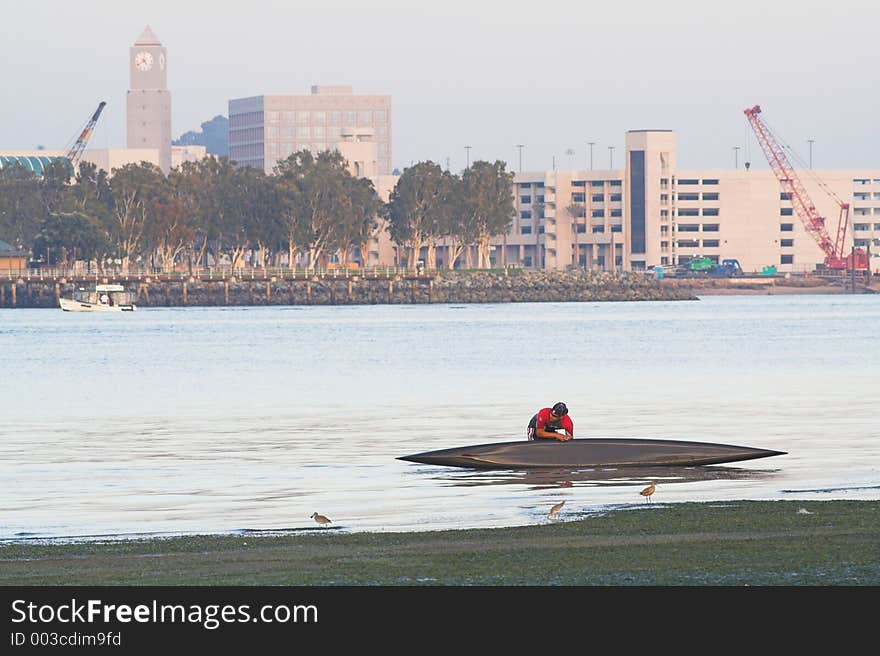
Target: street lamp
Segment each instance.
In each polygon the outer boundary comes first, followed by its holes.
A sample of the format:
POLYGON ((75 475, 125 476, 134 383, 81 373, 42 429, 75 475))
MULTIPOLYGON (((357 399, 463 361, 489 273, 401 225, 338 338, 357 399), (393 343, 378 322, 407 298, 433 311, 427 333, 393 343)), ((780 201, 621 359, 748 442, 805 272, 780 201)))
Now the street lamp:
POLYGON ((589 149, 590 163, 590 170, 593 170, 593 148, 595 144, 595 142, 588 142, 589 149))
POLYGON ((738 146, 734 146, 733 148, 735 155, 735 169, 738 169, 738 152, 741 148, 738 146))
POLYGON ((814 142, 814 140, 812 139, 808 139, 807 141, 809 145, 809 168, 811 169, 813 168, 812 153, 812 146, 814 142))
POLYGON ((609 170, 613 170, 613 151, 615 147, 613 146, 608 146, 609 154, 609 170))
POLYGON ((519 154, 519 172, 522 173, 522 150, 524 146, 523 144, 517 144, 516 147, 518 148, 519 154))
POLYGON ((466 152, 466 169, 469 168, 469 157, 471 146, 466 144, 465 148, 466 152))

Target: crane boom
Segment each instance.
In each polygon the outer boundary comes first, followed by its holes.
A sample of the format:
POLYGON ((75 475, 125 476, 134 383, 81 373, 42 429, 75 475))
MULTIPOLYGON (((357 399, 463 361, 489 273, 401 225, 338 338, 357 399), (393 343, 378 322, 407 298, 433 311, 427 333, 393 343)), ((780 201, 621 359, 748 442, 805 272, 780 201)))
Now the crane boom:
MULTIPOLYGON (((851 257, 844 256, 844 246, 849 217, 850 205, 835 198, 840 208, 837 231, 833 242, 825 226, 826 218, 820 215, 785 152, 783 147, 766 124, 759 116, 761 109, 759 105, 743 110, 770 165, 780 183, 783 191, 789 194, 793 207, 806 229, 816 241, 825 255, 825 266, 834 269, 845 269, 851 265, 851 257)), ((864 251, 856 251, 856 268, 867 268, 867 259, 864 251)))
POLYGON ((70 162, 71 166, 75 166, 82 154, 106 103, 105 101, 101 101, 93 115, 87 122, 76 141, 67 153, 67 157, 70 162))

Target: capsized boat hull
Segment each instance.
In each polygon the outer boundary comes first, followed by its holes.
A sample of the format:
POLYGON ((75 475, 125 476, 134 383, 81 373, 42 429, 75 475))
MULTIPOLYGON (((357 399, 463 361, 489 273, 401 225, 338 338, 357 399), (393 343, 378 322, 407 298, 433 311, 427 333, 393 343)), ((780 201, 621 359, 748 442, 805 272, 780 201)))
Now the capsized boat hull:
POLYGON ((643 438, 584 438, 563 442, 553 440, 502 442, 444 449, 403 456, 396 459, 426 464, 487 469, 556 467, 563 468, 580 468, 618 466, 694 466, 735 462, 786 454, 784 452, 727 444, 643 438))

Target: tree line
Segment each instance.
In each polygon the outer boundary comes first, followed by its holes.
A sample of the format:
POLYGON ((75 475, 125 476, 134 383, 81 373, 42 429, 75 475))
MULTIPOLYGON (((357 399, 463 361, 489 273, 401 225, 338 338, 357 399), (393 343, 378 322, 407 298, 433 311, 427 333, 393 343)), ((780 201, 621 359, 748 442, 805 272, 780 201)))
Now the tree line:
POLYGON ((436 246, 442 241, 449 246, 448 267, 455 267, 463 255, 476 251, 476 267, 489 267, 489 241, 510 230, 514 214, 512 174, 506 171, 504 162, 477 161, 458 176, 427 160, 403 170, 386 204, 380 199, 371 180, 352 176, 342 155, 333 150, 315 154, 303 149, 278 162, 269 176, 257 168, 242 167, 225 157, 209 157, 174 168, 166 177, 157 166, 144 162, 114 168, 111 175, 89 162, 81 162, 72 178, 69 160, 53 159, 40 177, 17 163, 0 169, 0 238, 31 255, 32 262, 54 266, 84 261, 100 269, 146 267, 167 272, 183 265, 191 268, 222 265, 279 266, 314 268, 324 266, 333 258, 344 265, 354 261, 367 267, 371 242, 386 229, 406 265, 414 269, 425 246, 427 267, 433 267, 436 246))

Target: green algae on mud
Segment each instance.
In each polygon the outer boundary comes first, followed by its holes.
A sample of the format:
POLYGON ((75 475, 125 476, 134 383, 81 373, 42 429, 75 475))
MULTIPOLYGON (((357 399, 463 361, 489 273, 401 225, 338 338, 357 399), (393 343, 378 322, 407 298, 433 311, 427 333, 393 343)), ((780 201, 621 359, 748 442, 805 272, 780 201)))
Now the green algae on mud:
POLYGON ((638 506, 593 515, 562 512, 560 520, 524 527, 402 533, 347 533, 343 530, 316 530, 286 534, 205 535, 135 540, 65 543, 13 541, 0 544, 0 586, 87 585, 185 585, 432 586, 566 585, 657 586, 821 585, 880 586, 880 501, 829 501, 737 501, 638 506))

